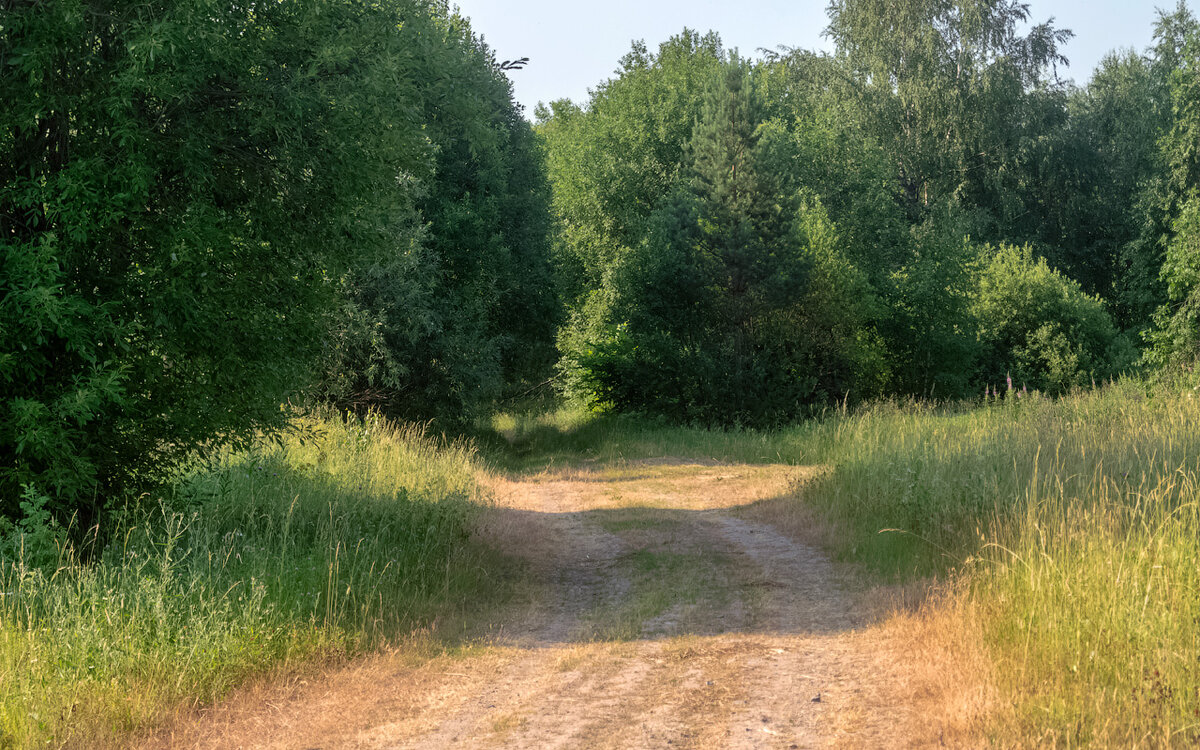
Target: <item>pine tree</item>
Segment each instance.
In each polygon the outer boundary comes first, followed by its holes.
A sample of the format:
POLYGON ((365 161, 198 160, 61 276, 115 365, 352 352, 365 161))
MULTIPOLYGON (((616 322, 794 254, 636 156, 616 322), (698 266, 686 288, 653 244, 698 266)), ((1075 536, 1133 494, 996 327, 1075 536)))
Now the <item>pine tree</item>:
POLYGON ((766 346, 757 332, 764 317, 797 302, 802 295, 809 262, 795 241, 792 225, 799 207, 796 196, 782 194, 779 173, 787 167, 761 138, 765 108, 755 89, 749 64, 734 58, 708 91, 701 120, 695 125, 690 150, 693 176, 691 188, 700 209, 700 251, 708 256, 708 265, 719 269, 719 334, 731 377, 729 397, 743 414, 755 411, 754 402, 766 397, 759 392, 763 377, 761 357, 766 346))

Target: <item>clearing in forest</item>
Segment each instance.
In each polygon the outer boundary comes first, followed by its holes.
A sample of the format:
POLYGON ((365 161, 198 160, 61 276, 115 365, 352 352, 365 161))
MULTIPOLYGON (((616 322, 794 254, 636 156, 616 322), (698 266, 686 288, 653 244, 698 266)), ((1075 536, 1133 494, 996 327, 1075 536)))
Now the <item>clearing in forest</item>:
POLYGON ((887 616, 878 591, 867 591, 805 538, 807 523, 794 496, 811 470, 792 466, 732 465, 660 460, 542 472, 535 476, 490 479, 496 499, 478 532, 486 541, 523 560, 530 595, 474 630, 463 646, 417 661, 399 649, 306 681, 254 688, 152 738, 150 747, 343 748, 712 748, 899 747, 951 744, 957 735, 934 716, 947 716, 946 704, 971 700, 969 685, 953 685, 955 670, 931 637, 913 633, 914 616, 887 616))

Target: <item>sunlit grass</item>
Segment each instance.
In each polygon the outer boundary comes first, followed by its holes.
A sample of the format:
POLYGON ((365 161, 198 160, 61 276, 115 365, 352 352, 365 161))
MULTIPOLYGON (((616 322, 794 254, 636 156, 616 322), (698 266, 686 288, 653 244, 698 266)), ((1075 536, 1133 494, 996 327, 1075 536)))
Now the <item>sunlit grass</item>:
POLYGON ((480 551, 466 542, 472 502, 480 499, 473 450, 466 444, 437 444, 412 427, 397 428, 376 420, 345 422, 333 417, 303 423, 308 439, 293 438, 252 455, 227 456, 214 470, 196 474, 151 512, 128 513, 109 534, 111 541, 97 560, 83 565, 66 549, 53 569, 30 568, 23 559, 2 561, 0 587, 0 747, 114 742, 158 721, 182 701, 203 702, 217 698, 251 676, 308 661, 352 655, 429 623, 431 618, 465 608, 469 599, 494 590, 480 551))
MULTIPOLYGON (((619 467, 622 462, 658 458, 673 458, 759 464, 773 463, 792 464, 810 463, 821 446, 810 438, 817 426, 817 421, 804 422, 780 432, 737 428, 722 430, 678 426, 646 419, 599 414, 577 407, 566 407, 550 412, 506 412, 494 415, 477 435, 483 453, 501 469, 528 472, 584 462, 619 467)), ((821 419, 832 418, 836 411, 830 410, 821 419)))
POLYGON ((816 437, 832 447, 831 468, 805 489, 804 498, 853 531, 836 545, 845 557, 863 562, 886 577, 903 579, 956 570, 965 581, 993 660, 1001 694, 1012 704, 1015 723, 993 726, 994 738, 1002 744, 1195 745, 1200 739, 1200 518, 1196 482, 1200 474, 1200 403, 1192 393, 1131 383, 1055 401, 1036 398, 1016 399, 963 413, 883 405, 822 425, 816 437))

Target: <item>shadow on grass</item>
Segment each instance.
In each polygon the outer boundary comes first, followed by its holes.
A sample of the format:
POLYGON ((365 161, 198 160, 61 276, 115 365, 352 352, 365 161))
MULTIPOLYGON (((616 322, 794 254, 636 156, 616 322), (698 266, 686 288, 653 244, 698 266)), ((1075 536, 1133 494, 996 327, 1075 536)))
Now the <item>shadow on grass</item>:
POLYGON ((816 422, 807 422, 776 430, 682 426, 634 416, 566 411, 548 414, 501 415, 488 424, 479 425, 469 436, 492 467, 499 471, 514 474, 534 474, 547 469, 569 466, 593 467, 597 465, 618 466, 640 460, 689 460, 693 463, 802 464, 809 461, 814 452, 811 438, 816 422))

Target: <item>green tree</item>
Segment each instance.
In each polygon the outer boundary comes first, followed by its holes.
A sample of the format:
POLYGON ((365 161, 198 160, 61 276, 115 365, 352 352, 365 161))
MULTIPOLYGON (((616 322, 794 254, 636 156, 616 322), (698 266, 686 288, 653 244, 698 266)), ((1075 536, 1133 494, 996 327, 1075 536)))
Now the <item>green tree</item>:
POLYGON ((597 86, 585 108, 559 101, 538 110, 539 132, 546 141, 549 176, 554 188, 554 210, 561 226, 562 244, 559 254, 570 300, 598 287, 603 276, 621 254, 641 244, 652 213, 665 203, 682 180, 687 180, 685 151, 701 108, 707 84, 722 66, 723 50, 717 34, 702 35, 687 29, 662 44, 654 54, 640 41, 621 59, 617 77, 597 86))
POLYGON ((0 514, 16 515, 21 495, 47 495, 56 514, 81 513, 85 527, 108 500, 155 487, 192 459, 286 428, 289 404, 306 400, 323 361, 335 388, 349 393, 364 382, 390 383, 398 397, 450 412, 547 362, 554 320, 544 188, 537 145, 492 57, 444 2, 408 0, 225 4, 207 0, 136 5, 77 0, 50 3, 6 2, 0 26, 0 334, 0 514))
POLYGON ((681 420, 767 424, 792 419, 808 405, 842 395, 854 385, 858 369, 872 363, 872 341, 861 333, 859 316, 866 282, 839 254, 836 232, 816 197, 785 191, 783 177, 793 139, 780 123, 762 123, 764 107, 753 83, 749 64, 734 57, 712 84, 689 146, 692 178, 686 190, 677 191, 671 203, 653 214, 651 231, 636 251, 626 254, 607 277, 605 286, 593 298, 593 315, 604 316, 596 337, 573 340, 587 348, 568 352, 597 401, 621 410, 650 412, 681 420))
POLYGON ((952 221, 930 221, 913 228, 911 235, 911 255, 892 272, 885 290, 887 312, 880 328, 892 360, 893 377, 890 387, 896 392, 930 398, 954 398, 971 394, 975 385, 972 376, 980 355, 975 319, 971 314, 972 297, 976 292, 976 249, 952 221))
POLYGON ((1079 284, 1050 268, 1044 258, 1036 258, 1029 246, 984 246, 970 308, 981 349, 975 382, 998 388, 1010 375, 1016 387, 1028 386, 1054 395, 1108 377, 1135 358, 1130 346, 1117 332, 1101 300, 1084 292, 1079 284))
POLYGON ((875 289, 885 288, 889 274, 908 256, 908 223, 902 207, 900 188, 891 159, 870 132, 862 110, 854 103, 852 78, 836 58, 804 51, 789 50, 785 53, 772 55, 756 69, 756 79, 769 118, 785 125, 793 142, 789 152, 779 154, 788 163, 780 168, 785 190, 809 190, 817 195, 837 227, 844 254, 865 273, 875 289))
POLYGON ((1162 276, 1167 285, 1168 301, 1156 316, 1157 329, 1153 335, 1155 346, 1151 360, 1161 365, 1180 364, 1191 366, 1200 354, 1200 32, 1193 27, 1181 51, 1180 66, 1172 77, 1171 95, 1174 121, 1171 131, 1160 143, 1163 159, 1168 166, 1163 193, 1164 213, 1172 218, 1169 230, 1162 239, 1166 247, 1162 276))
POLYGON ((1173 12, 1160 11, 1155 27, 1155 43, 1145 57, 1146 77, 1141 94, 1120 109, 1115 124, 1129 134, 1104 154, 1114 164, 1123 164, 1121 154, 1133 154, 1138 171, 1138 185, 1133 197, 1122 210, 1118 208, 1113 215, 1128 217, 1129 236, 1119 250, 1114 295, 1119 319, 1125 326, 1140 330, 1149 328, 1156 311, 1169 299, 1163 268, 1175 221, 1186 198, 1179 182, 1172 178, 1170 146, 1167 140, 1177 122, 1172 80, 1183 69, 1186 40, 1197 33, 1197 20, 1181 1, 1173 12))
POLYGON ((400 33, 422 52, 409 74, 433 156, 431 177, 420 185, 413 218, 425 224, 418 236, 377 265, 347 279, 348 306, 326 366, 325 395, 342 406, 371 406, 398 417, 460 423, 504 393, 508 385, 547 376, 557 355, 553 345, 559 309, 550 255, 549 191, 540 146, 512 96, 512 88, 491 51, 471 30, 468 21, 439 4, 427 22, 407 24, 400 33))
POLYGON ((1019 172, 1023 148, 1036 134, 1062 93, 1052 71, 1065 61, 1058 49, 1072 35, 1049 22, 1032 25, 1022 34, 1030 18, 1028 6, 1015 0, 921 0, 887 4, 872 0, 833 0, 829 7, 830 23, 828 32, 855 81, 857 98, 866 112, 872 134, 886 147, 904 190, 911 215, 919 221, 930 207, 949 203, 984 212, 979 221, 984 230, 1021 212, 1013 182, 1019 172))

